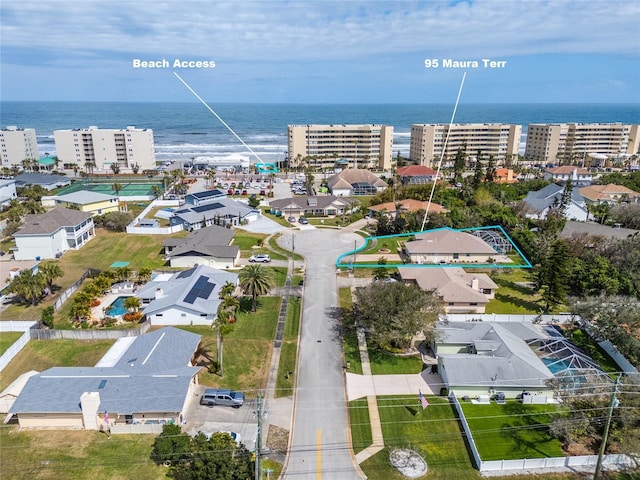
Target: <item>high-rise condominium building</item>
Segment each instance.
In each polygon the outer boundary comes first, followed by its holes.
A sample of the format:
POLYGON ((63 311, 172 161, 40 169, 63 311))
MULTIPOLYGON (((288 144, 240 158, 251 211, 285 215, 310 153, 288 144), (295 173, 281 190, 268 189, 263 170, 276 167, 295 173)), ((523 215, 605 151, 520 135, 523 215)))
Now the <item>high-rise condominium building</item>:
POLYGON ((588 164, 592 158, 588 154, 604 155, 614 157, 638 154, 640 140, 637 135, 640 131, 640 125, 627 125, 620 123, 594 123, 590 124, 574 123, 565 123, 561 124, 528 124, 526 147, 524 156, 526 160, 547 164, 570 163, 588 164))
POLYGON ((460 148, 464 148, 467 155, 474 158, 480 151, 484 157, 493 156, 499 163, 508 160, 513 160, 517 158, 522 129, 521 125, 503 124, 481 124, 455 124, 451 125, 447 124, 415 124, 411 125, 410 159, 419 164, 435 168, 440 160, 449 161, 453 159, 460 148))
POLYGON ((54 136, 58 159, 65 164, 73 164, 84 170, 99 172, 111 170, 111 165, 116 164, 120 171, 130 171, 135 165, 141 170, 154 169, 156 165, 153 133, 151 129, 140 129, 130 126, 125 129, 100 129, 94 125, 84 129, 60 130, 54 131, 54 136))
POLYGON ((24 129, 13 126, 8 126, 7 128, 0 130, 0 152, 1 166, 9 168, 16 166, 21 168, 23 160, 37 160, 39 156, 36 134, 35 129, 30 128, 24 129))
POLYGON ((381 125, 288 125, 288 151, 290 164, 294 167, 301 165, 305 162, 312 166, 331 167, 337 164, 354 168, 374 168, 389 169, 391 165, 393 142, 393 127, 381 125))

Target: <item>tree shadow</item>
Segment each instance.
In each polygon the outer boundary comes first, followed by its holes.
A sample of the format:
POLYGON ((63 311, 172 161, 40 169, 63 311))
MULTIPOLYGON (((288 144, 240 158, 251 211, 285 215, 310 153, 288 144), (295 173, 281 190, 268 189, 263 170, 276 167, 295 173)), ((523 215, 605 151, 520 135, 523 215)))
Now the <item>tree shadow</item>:
POLYGON ((330 307, 325 310, 327 318, 331 319, 332 321, 331 325, 332 339, 335 340, 341 341, 345 332, 351 332, 355 333, 355 327, 353 321, 353 313, 351 309, 340 307, 330 307))
POLYGON ((536 302, 520 298, 506 294, 502 293, 495 293, 495 299, 500 302, 506 304, 510 304, 528 311, 539 312, 543 308, 536 302))

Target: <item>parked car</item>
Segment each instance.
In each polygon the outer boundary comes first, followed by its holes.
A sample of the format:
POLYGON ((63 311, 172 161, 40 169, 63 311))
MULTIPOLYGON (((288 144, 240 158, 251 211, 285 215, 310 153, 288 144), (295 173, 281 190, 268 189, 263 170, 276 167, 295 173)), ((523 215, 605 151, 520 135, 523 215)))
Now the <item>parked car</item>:
POLYGON ((227 192, 228 195, 233 195, 234 191, 232 189, 228 189, 227 192))
POLYGON ((253 255, 249 258, 249 262, 254 263, 269 263, 271 260, 269 255, 267 254, 255 254, 257 255, 253 255))
POLYGON ((266 195, 266 191, 263 189, 260 190, 260 195, 266 195))
POLYGON ((200 404, 212 407, 216 405, 226 406, 230 406, 234 408, 240 408, 244 403, 245 398, 244 393, 226 389, 205 389, 205 390, 200 400, 200 404))
POLYGON ((248 191, 246 189, 242 191, 242 195, 244 196, 248 195, 248 191))
POLYGON ((290 218, 289 216, 287 220, 291 223, 295 223, 296 222, 296 218, 292 216, 290 218))
POLYGON ((298 221, 301 224, 305 224, 305 225, 309 223, 308 220, 304 217, 300 217, 298 221))

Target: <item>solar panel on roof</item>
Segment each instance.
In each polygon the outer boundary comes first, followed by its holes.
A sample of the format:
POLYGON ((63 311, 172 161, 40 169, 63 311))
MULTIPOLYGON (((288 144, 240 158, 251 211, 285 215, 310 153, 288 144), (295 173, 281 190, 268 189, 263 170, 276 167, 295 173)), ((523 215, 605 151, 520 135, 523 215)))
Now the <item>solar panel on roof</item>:
POLYGON ((189 292, 184 298, 185 303, 193 304, 197 298, 207 299, 213 290, 216 284, 209 282, 206 276, 201 275, 195 283, 189 292))
POLYGON ((215 209, 223 208, 225 206, 218 202, 214 202, 216 203, 208 203, 204 205, 196 206, 191 208, 191 210, 197 213, 199 213, 215 209))

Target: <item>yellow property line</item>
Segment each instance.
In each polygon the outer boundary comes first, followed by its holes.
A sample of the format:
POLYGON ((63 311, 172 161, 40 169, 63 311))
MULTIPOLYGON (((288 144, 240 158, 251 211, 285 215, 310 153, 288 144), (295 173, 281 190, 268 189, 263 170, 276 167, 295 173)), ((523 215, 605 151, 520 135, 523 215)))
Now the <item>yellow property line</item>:
POLYGON ((316 441, 317 445, 316 458, 316 480, 322 480, 322 430, 317 430, 317 436, 316 441))

